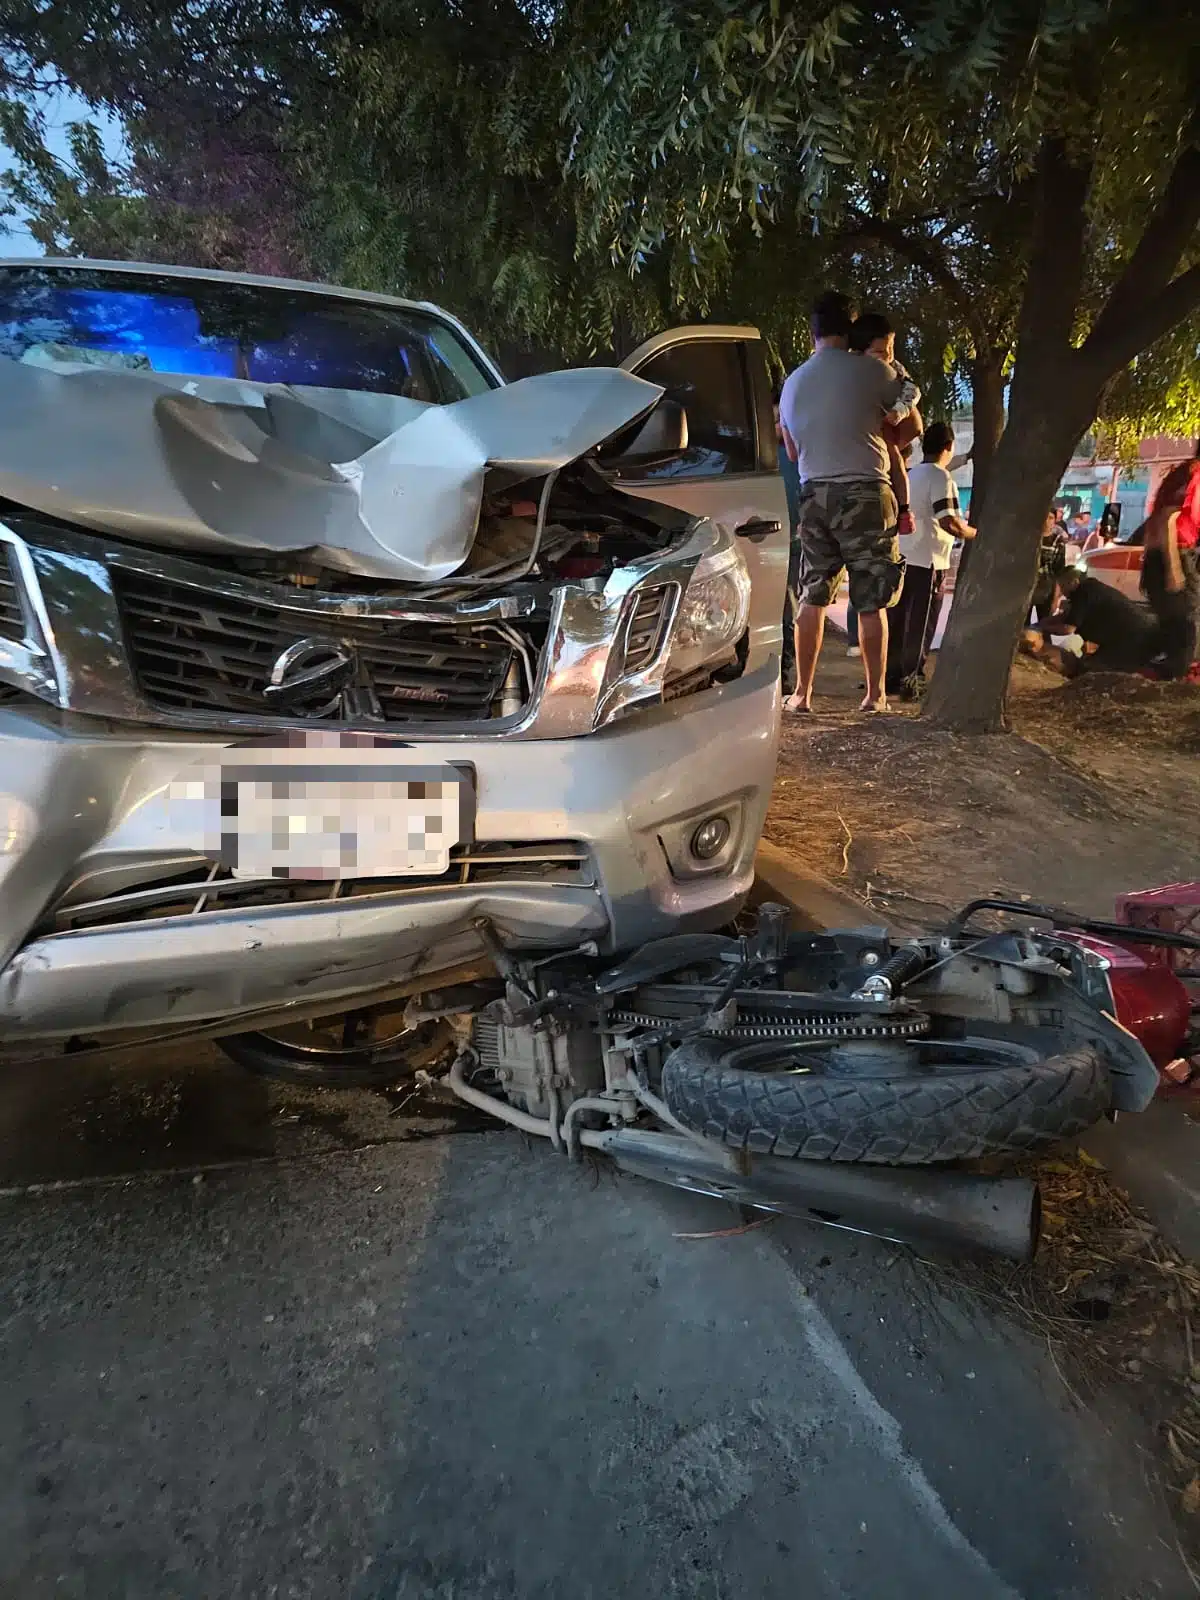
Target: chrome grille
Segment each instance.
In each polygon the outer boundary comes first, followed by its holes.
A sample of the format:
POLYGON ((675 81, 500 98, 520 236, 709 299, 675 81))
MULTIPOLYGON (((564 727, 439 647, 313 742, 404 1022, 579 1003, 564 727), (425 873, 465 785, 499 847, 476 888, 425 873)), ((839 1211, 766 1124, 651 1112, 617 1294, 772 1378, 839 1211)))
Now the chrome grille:
POLYGON ((626 638, 624 668, 627 673, 640 671, 653 662, 661 645, 665 625, 670 613, 671 600, 677 589, 676 585, 663 585, 642 590, 638 593, 626 638))
POLYGON ((503 639, 463 624, 336 616, 221 594, 131 569, 113 568, 113 579, 125 626, 127 649, 143 695, 168 711, 298 716, 320 714, 315 707, 291 706, 286 713, 265 695, 274 663, 289 646, 309 637, 348 647, 358 664, 354 690, 364 694, 370 713, 389 723, 417 720, 471 721, 488 718, 514 654, 503 639))
POLYGON ((0 637, 16 642, 23 642, 27 632, 16 572, 10 552, 7 548, 0 552, 0 637))
POLYGON ((43 935, 159 918, 188 916, 262 906, 424 892, 432 888, 451 890, 488 884, 557 883, 594 888, 596 879, 588 849, 576 841, 523 844, 495 843, 457 846, 450 853, 450 869, 443 875, 354 880, 337 883, 274 879, 234 879, 227 871, 198 862, 166 882, 151 883, 97 898, 59 905, 36 933, 43 935))

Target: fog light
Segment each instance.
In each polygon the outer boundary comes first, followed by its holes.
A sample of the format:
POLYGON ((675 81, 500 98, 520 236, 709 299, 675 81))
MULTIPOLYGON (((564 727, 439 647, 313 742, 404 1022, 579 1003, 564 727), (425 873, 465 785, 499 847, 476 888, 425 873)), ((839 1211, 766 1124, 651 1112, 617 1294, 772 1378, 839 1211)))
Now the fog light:
POLYGON ((693 856, 702 861, 709 861, 716 857, 726 845, 730 836, 730 824, 725 816, 715 816, 706 820, 697 827, 691 836, 690 849, 693 856))

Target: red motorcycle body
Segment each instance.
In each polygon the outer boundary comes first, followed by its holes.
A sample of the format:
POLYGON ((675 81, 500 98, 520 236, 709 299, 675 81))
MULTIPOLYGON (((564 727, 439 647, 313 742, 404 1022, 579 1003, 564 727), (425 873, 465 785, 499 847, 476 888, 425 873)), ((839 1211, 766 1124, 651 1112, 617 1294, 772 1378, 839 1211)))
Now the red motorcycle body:
POLYGON ((1192 1004, 1188 989, 1170 965, 1161 961, 1162 950, 1148 946, 1128 946, 1087 934, 1072 932, 1059 935, 1106 963, 1106 975, 1113 1002, 1112 1016, 1138 1039, 1160 1072, 1179 1060, 1185 1048, 1189 1032, 1192 1004))

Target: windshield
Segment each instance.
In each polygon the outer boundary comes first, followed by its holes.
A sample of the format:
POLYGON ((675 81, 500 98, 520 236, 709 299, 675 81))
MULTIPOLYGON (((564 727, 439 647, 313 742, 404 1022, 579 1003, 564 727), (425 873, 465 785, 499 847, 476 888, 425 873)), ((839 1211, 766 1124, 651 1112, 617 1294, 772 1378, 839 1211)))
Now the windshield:
POLYGON ((78 269, 0 268, 0 355, 39 366, 78 363, 195 376, 229 377, 261 382, 387 393, 434 403, 448 403, 488 390, 492 382, 450 326, 421 311, 377 305, 309 291, 144 274, 78 269))

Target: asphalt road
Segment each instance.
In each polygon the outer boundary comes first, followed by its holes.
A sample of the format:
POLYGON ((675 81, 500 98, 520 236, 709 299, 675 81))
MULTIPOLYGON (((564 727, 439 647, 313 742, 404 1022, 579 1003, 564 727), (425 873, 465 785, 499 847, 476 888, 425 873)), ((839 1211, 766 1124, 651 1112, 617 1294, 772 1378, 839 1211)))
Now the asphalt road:
POLYGON ((1076 1409, 1040 1350, 964 1304, 918 1264, 876 1241, 781 1221, 730 1238, 681 1237, 737 1223, 727 1206, 564 1163, 509 1132, 480 1133, 392 1116, 378 1096, 313 1096, 268 1089, 207 1057, 130 1075, 37 1067, 8 1078, 0 1102, 0 1595, 9 1600, 587 1600, 624 1595, 660 1600, 967 1600, 1145 1600, 1194 1594, 1147 1471, 1135 1420, 1115 1410, 1076 1409))

